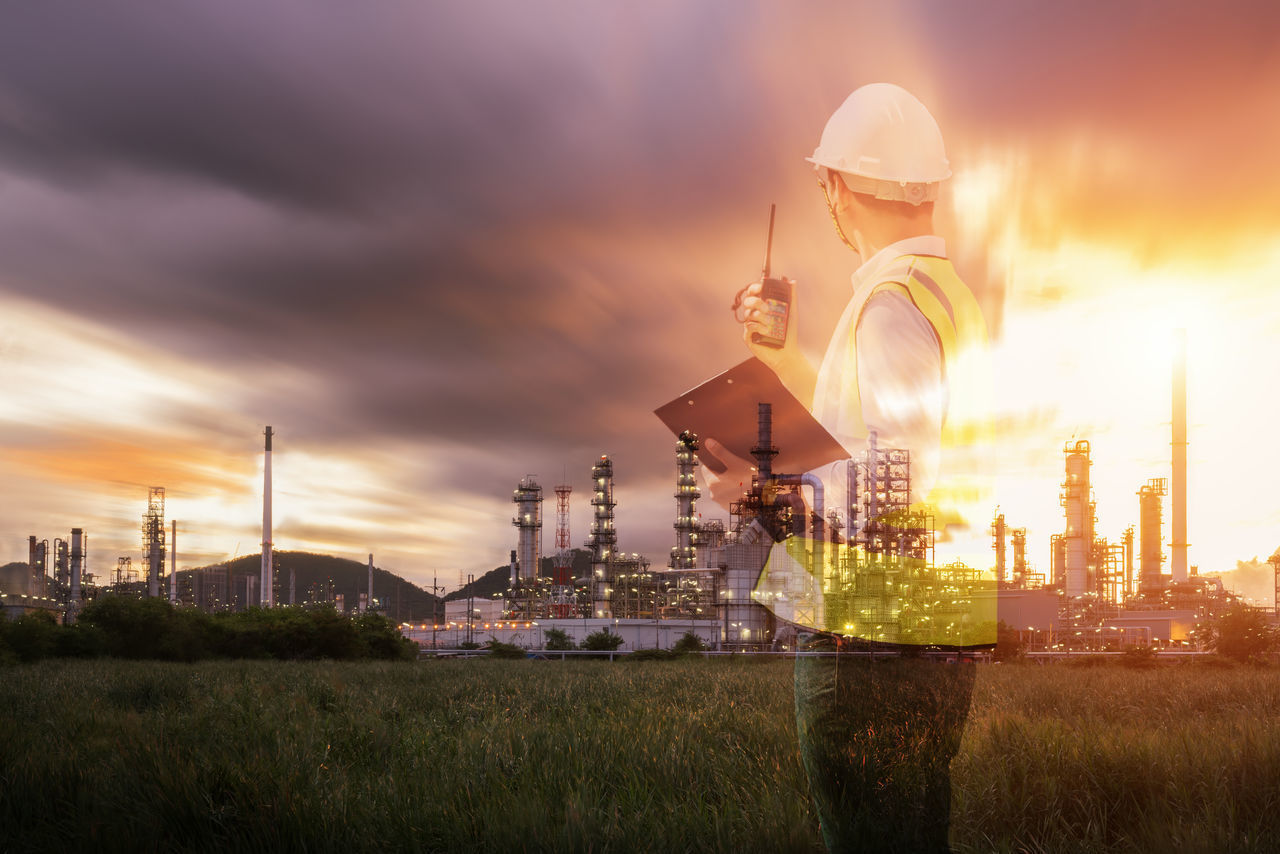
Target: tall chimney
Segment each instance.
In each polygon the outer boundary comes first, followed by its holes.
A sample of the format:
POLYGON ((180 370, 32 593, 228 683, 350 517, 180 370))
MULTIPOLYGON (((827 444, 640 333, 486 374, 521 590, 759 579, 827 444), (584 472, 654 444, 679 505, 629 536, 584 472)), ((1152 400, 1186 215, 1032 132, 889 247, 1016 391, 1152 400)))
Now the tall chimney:
POLYGON ((271 511, 272 485, 271 464, 273 431, 271 426, 266 426, 265 431, 263 521, 263 534, 260 581, 261 603, 262 607, 271 607, 273 586, 272 541, 272 520, 271 511))
POLYGON ((374 599, 373 593, 374 577, 374 568, 373 555, 369 553, 368 562, 367 607, 370 611, 373 607, 374 599))
POLYGON ((1172 505, 1171 578, 1172 582, 1184 582, 1188 580, 1186 513, 1187 430, 1186 413, 1186 332, 1184 328, 1176 331, 1172 381, 1172 505))
POLYGON ((176 604, 177 598, 176 552, 176 520, 171 520, 170 555, 170 573, 169 600, 171 604, 176 604))
POLYGON ((70 600, 73 608, 78 607, 81 597, 81 589, 83 570, 84 547, 83 542, 83 529, 74 527, 71 531, 70 569, 70 600))

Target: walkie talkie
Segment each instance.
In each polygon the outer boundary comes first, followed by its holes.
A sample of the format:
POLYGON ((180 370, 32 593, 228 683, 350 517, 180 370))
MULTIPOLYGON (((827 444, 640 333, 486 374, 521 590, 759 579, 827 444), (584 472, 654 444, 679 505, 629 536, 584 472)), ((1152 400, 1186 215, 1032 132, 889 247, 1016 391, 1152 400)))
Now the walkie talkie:
POLYGON ((761 298, 765 307, 765 333, 752 333, 752 342, 774 348, 782 348, 785 344, 787 331, 792 285, 785 280, 771 277, 771 250, 776 204, 771 205, 766 251, 761 278, 762 285, 761 298))

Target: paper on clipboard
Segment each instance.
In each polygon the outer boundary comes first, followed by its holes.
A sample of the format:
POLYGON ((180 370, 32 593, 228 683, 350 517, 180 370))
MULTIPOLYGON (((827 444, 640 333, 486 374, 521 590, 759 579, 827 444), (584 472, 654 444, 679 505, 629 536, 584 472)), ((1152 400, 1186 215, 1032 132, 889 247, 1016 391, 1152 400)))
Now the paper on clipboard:
MULTIPOLYGON (((774 471, 785 473, 802 473, 851 456, 841 445, 780 382, 772 370, 753 357, 712 378, 656 409, 655 413, 676 436, 686 430, 697 434, 700 439, 712 438, 724 445, 729 452, 749 460, 758 438, 758 403, 771 403, 773 445, 779 450, 773 461, 774 471)), ((703 464, 717 473, 724 470, 709 457, 701 457, 703 464)))

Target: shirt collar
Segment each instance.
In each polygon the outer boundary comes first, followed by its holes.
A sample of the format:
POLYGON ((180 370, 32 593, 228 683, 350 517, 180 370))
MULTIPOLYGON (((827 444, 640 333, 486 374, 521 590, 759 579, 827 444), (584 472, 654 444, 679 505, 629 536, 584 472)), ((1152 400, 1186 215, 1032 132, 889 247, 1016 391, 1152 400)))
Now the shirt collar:
POLYGON ((852 286, 855 291, 865 282, 872 280, 885 267, 892 263, 895 259, 904 255, 920 255, 947 258, 944 238, 934 235, 921 235, 900 240, 883 248, 865 262, 852 274, 852 286))

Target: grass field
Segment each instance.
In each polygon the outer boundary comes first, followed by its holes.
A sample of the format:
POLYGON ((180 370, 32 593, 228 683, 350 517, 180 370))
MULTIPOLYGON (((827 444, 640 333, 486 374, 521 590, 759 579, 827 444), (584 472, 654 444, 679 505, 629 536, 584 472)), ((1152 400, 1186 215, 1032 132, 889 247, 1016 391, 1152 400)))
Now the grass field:
MULTIPOLYGON (((225 662, 188 665, 106 661, 55 661, 0 670, 0 848, 4 850, 364 850, 821 851, 821 841, 796 750, 789 662, 696 659, 671 662, 432 661, 406 664, 225 662)), ((953 844, 961 851, 1275 851, 1280 844, 1280 671, 1265 668, 985 666, 979 676, 967 733, 954 765, 953 844)))

